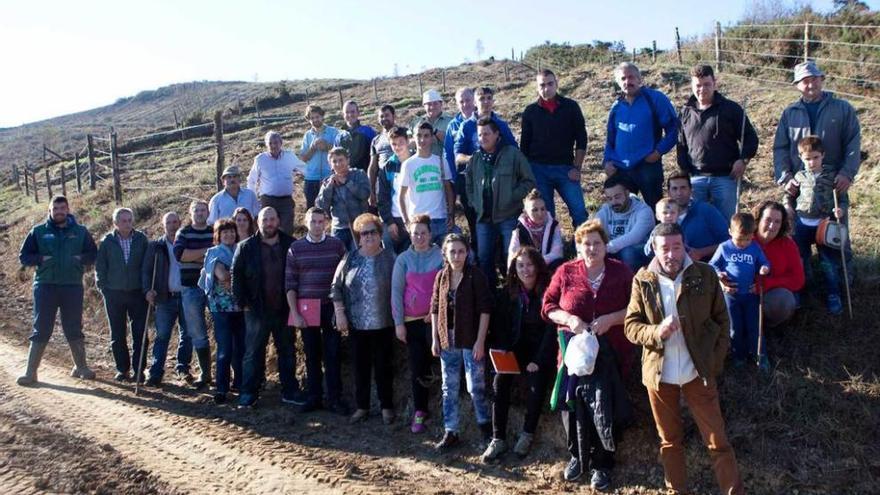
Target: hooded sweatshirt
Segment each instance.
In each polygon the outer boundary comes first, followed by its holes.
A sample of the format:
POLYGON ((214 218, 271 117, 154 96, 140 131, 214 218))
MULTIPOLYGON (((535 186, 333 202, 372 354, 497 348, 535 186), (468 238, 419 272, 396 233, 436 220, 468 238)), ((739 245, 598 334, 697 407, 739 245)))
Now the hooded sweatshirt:
POLYGON ((629 246, 642 246, 647 240, 655 224, 653 213, 650 207, 635 195, 630 194, 629 198, 630 202, 629 208, 623 212, 615 212, 610 204, 606 203, 595 213, 594 218, 599 220, 607 231, 610 240, 607 246, 608 253, 614 254, 629 246))
POLYGON ((443 267, 443 257, 441 249, 433 244, 429 249, 423 252, 418 252, 412 245, 396 258, 392 274, 391 291, 391 302, 392 316, 395 325, 402 325, 406 322, 429 314, 434 281, 437 273, 443 267))

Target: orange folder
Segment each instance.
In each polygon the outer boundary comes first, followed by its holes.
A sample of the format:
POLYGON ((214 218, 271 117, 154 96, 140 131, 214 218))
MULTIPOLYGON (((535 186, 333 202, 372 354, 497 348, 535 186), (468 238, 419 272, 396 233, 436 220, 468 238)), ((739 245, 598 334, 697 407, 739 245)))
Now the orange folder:
POLYGON ((520 374, 521 372, 515 354, 511 351, 493 349, 489 349, 490 358, 496 373, 501 374, 520 374))

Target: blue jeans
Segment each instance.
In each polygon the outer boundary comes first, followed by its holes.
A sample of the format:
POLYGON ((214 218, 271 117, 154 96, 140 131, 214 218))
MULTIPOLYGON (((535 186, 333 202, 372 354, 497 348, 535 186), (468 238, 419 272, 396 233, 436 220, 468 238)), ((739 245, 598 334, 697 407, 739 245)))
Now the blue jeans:
POLYGON ((156 334, 153 346, 153 360, 149 373, 150 377, 156 377, 161 380, 164 373, 164 368, 170 339, 175 323, 179 324, 179 335, 176 370, 183 373, 188 373, 192 356, 192 344, 187 329, 183 311, 182 297, 178 295, 169 295, 168 299, 155 305, 155 318, 156 334))
POLYGON ((292 398, 299 390, 299 385, 295 376, 295 358, 294 335, 293 330, 286 325, 287 315, 274 311, 264 310, 260 315, 248 309, 244 314, 246 328, 245 339, 245 350, 242 367, 243 371, 243 381, 240 392, 244 395, 256 396, 265 370, 265 352, 269 336, 272 336, 277 353, 277 360, 283 398, 292 398))
POLYGON ((147 303, 141 290, 104 290, 103 294, 106 312, 110 329, 110 338, 111 348, 117 372, 126 374, 130 371, 137 369, 138 363, 146 364, 146 348, 142 348, 147 316, 147 303), (132 341, 132 352, 130 355, 127 342, 129 323, 130 322, 132 341))
POLYGON ((205 315, 207 304, 207 297, 204 291, 198 287, 184 287, 181 293, 186 327, 193 345, 194 349, 200 349, 209 348, 209 343, 205 315))
POLYGON ((663 179, 664 181, 662 162, 648 163, 643 161, 636 164, 628 169, 618 169, 618 173, 623 173, 630 179, 635 189, 633 192, 641 195, 645 203, 654 211, 656 203, 663 197, 663 179))
MULTIPOLYGON (((731 324, 731 345, 734 358, 738 360, 745 360, 750 356, 757 356, 759 333, 758 322, 759 300, 758 295, 749 293, 731 295, 725 293, 724 297, 728 308, 731 324)), ((762 342, 761 347, 766 356, 766 348, 762 342)))
POLYGON ((729 176, 707 176, 695 175, 691 177, 692 193, 692 198, 702 201, 710 203, 717 208, 728 222, 736 211, 737 201, 736 188, 737 180, 729 176))
POLYGON ((638 269, 646 265, 648 261, 647 257, 644 253, 645 248, 644 244, 638 244, 634 245, 628 246, 613 254, 609 254, 610 257, 620 260, 630 268, 633 273, 637 272, 638 269))
POLYGON ((216 384, 217 392, 225 394, 229 392, 230 378, 229 370, 231 365, 234 375, 233 387, 240 388, 242 378, 242 365, 245 343, 245 325, 243 312, 211 312, 214 323, 215 337, 217 346, 216 359, 216 384))
MULTIPOLYGON (((816 246, 819 255, 820 267, 824 276, 827 295, 840 295, 841 288, 840 273, 842 263, 839 249, 834 249, 824 246, 816 246)), ((803 224, 799 219, 795 219, 795 226, 794 239, 799 249, 806 277, 805 289, 814 286, 812 267, 810 261, 812 254, 812 245, 816 243, 816 235, 817 227, 811 227, 803 224)), ((848 240, 844 248, 849 280, 852 281, 851 264, 851 247, 848 240)))
POLYGON ((82 285, 70 285, 38 284, 33 286, 33 331, 29 340, 36 343, 48 343, 53 332, 57 314, 60 308, 62 329, 68 342, 81 340, 85 338, 82 332, 83 290, 82 285))
POLYGON ((464 366, 467 390, 471 396, 475 411, 476 420, 479 425, 489 424, 491 420, 489 403, 486 395, 485 368, 486 358, 475 362, 471 349, 451 348, 442 351, 440 356, 441 366, 444 427, 446 431, 458 433, 460 421, 459 416, 459 399, 461 368, 464 366))
MULTIPOLYGON (((447 229, 447 221, 446 217, 441 219, 431 219, 431 225, 432 243, 442 246, 443 241, 447 233, 451 233, 447 229)), ((457 226, 454 226, 451 232, 458 233, 461 231, 457 226)))
POLYGON ((507 272, 506 260, 507 256, 507 250, 517 222, 517 218, 512 218, 499 223, 485 222, 478 222, 476 228, 478 265, 486 277, 489 282, 491 287, 495 287, 496 275, 495 277, 496 255, 499 251, 495 248, 499 239, 502 244, 500 252, 504 259, 502 273, 505 276, 507 272))
POLYGON ((333 327, 333 305, 329 301, 321 305, 321 326, 301 329, 306 365, 307 393, 310 400, 320 404, 323 398, 323 387, 324 371, 326 371, 327 391, 328 403, 333 403, 339 401, 342 389, 340 352, 341 340, 340 332, 333 327))
POLYGON ((319 193, 321 184, 321 180, 304 180, 304 193, 306 201, 306 209, 311 208, 315 203, 317 197, 319 193))
POLYGON ((545 201, 548 212, 555 217, 554 190, 558 191, 563 201, 567 206, 575 229, 588 219, 581 183, 571 180, 568 176, 569 171, 574 167, 570 164, 545 164, 530 162, 531 167, 538 189, 545 201))

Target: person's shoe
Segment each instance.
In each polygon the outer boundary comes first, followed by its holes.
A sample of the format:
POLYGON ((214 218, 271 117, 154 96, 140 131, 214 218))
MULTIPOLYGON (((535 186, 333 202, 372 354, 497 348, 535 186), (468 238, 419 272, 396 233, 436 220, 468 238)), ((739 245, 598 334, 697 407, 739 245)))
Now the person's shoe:
POLYGON ((162 378, 158 376, 151 376, 153 375, 149 376, 145 383, 145 386, 152 387, 160 387, 162 383, 162 378))
POLYGON ((603 469, 593 469, 591 476, 591 481, 590 485, 594 490, 601 491, 607 490, 611 485, 611 479, 610 474, 607 470, 603 469))
POLYGON ((75 378, 90 380, 94 380, 96 376, 95 372, 88 368, 86 358, 84 339, 80 339, 73 341, 69 341, 69 345, 74 363, 74 367, 71 372, 71 376, 75 378))
POLYGON ((493 430, 491 422, 487 422, 489 423, 477 424, 481 432, 482 440, 488 442, 493 439, 493 430))
POLYGON ((16 383, 21 386, 34 386, 38 381, 37 372, 45 350, 47 343, 30 342, 28 357, 25 374, 17 378, 16 383))
POLYGON ((843 306, 842 301, 839 295, 835 294, 829 294, 827 297, 827 304, 828 312, 832 315, 839 315, 843 313, 843 306))
POLYGON ((114 377, 114 380, 118 382, 127 382, 131 380, 131 378, 128 372, 117 372, 114 377))
POLYGON ((192 374, 188 371, 184 371, 178 370, 176 373, 177 379, 189 385, 193 385, 195 379, 192 374))
POLYGON ((498 458, 507 451, 507 444, 503 439, 493 438, 481 456, 482 463, 488 463, 498 458))
POLYGON ((238 407, 241 408, 252 408, 255 404, 257 400, 257 396, 249 394, 242 394, 239 396, 238 407))
POLYGON ((563 477, 565 481, 574 481, 578 480, 581 476, 583 471, 581 463, 578 458, 572 457, 566 466, 563 472, 563 477))
POLYGON ((740 369, 744 367, 745 365, 745 359, 735 358, 733 360, 733 368, 736 369, 740 369))
POLYGON ((226 393, 218 392, 213 395, 213 399, 215 404, 220 405, 225 404, 227 401, 227 397, 226 393))
POLYGON ((757 364, 758 368, 761 372, 765 374, 769 374, 771 370, 771 366, 769 360, 769 358, 765 355, 763 355, 758 359, 757 364))
POLYGON ((365 421, 368 416, 369 411, 366 409, 357 409, 351 416, 349 419, 349 424, 355 424, 360 422, 365 421))
POLYGON ((427 413, 423 411, 417 410, 414 414, 411 425, 411 432, 415 434, 422 433, 426 431, 425 421, 427 417, 427 413))
POLYGON ((393 409, 382 409, 381 411, 383 423, 386 425, 389 425, 393 423, 395 419, 395 414, 393 409))
POLYGON ((282 394, 281 401, 285 404, 294 406, 298 407, 302 407, 306 405, 309 399, 306 394, 299 390, 297 390, 292 393, 288 394, 282 394))
POLYGON ((209 347, 195 350, 197 355, 200 369, 200 374, 198 379, 192 385, 197 389, 203 389, 211 384, 211 351, 209 347))
POLYGON ((350 416, 351 412, 350 408, 347 403, 341 400, 336 400, 328 403, 325 409, 341 416, 350 416))
POLYGON ((308 413, 316 410, 321 408, 323 406, 320 399, 309 398, 311 399, 306 400, 304 404, 295 406, 297 413, 308 413))
POLYGON ((446 451, 458 445, 460 441, 458 434, 454 432, 450 431, 445 431, 443 438, 439 442, 435 444, 435 449, 438 451, 446 451))
POLYGON ((534 434, 529 433, 525 432, 521 432, 513 449, 514 453, 517 454, 521 459, 527 456, 530 450, 534 438, 534 434))

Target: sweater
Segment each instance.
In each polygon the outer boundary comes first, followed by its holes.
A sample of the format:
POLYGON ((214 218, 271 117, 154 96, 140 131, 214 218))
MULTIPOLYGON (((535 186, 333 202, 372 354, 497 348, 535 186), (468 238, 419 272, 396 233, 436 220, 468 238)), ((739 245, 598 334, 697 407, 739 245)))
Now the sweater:
POLYGON ((148 239, 141 231, 133 230, 131 234, 131 242, 129 260, 125 262, 122 248, 116 231, 110 232, 101 240, 97 255, 95 269, 96 285, 100 291, 109 290, 140 291, 142 287, 142 266, 148 245, 148 239))
POLYGON ((607 245, 607 253, 614 254, 629 246, 643 246, 655 225, 654 217, 650 207, 635 195, 629 194, 630 207, 624 212, 615 212, 611 206, 606 203, 595 213, 593 218, 599 220, 605 228, 610 240, 607 245))
POLYGON ((315 201, 315 205, 329 212, 333 229, 349 229, 357 216, 367 211, 368 201, 370 194, 370 184, 366 172, 358 169, 350 169, 345 184, 340 185, 335 182, 332 176, 326 178, 321 185, 318 195, 315 201))
POLYGON ((427 251, 419 252, 412 246, 398 256, 395 261, 392 275, 391 288, 391 303, 392 315, 395 325, 403 325, 406 321, 429 315, 434 281, 437 273, 443 266, 443 255, 441 249, 433 244, 427 251))
POLYGON ((196 287, 203 264, 203 260, 191 262, 185 262, 181 261, 184 250, 189 249, 198 249, 209 248, 213 246, 213 231, 211 227, 207 226, 203 229, 196 229, 193 225, 188 225, 177 232, 174 244, 174 255, 181 265, 181 284, 185 287, 196 287))
POLYGON ((433 288, 431 306, 431 315, 437 315, 437 332, 442 350, 455 349, 468 349, 474 347, 478 335, 480 318, 482 314, 491 314, 493 305, 492 296, 486 277, 476 266, 465 264, 462 278, 455 292, 452 328, 452 336, 448 319, 449 309, 448 293, 450 289, 452 270, 448 265, 437 273, 433 288))
POLYGON ((336 268, 346 252, 344 242, 335 237, 327 235, 319 242, 312 242, 307 237, 294 241, 291 245, 287 253, 285 269, 285 291, 295 291, 299 299, 319 299, 323 301, 330 301, 330 290, 336 268))
POLYGON ((719 245, 709 263, 718 273, 726 272, 737 285, 737 295, 749 294, 751 285, 756 281, 760 268, 766 266, 771 267, 759 245, 753 241, 745 248, 738 248, 731 239, 719 245))
POLYGON ((772 268, 771 272, 764 279, 764 290, 768 291, 777 288, 783 288, 795 293, 803 288, 805 281, 804 269, 797 245, 791 237, 784 236, 773 239, 764 245, 756 236, 756 241, 762 249, 772 268))
POLYGON ((716 176, 728 176, 732 169, 733 163, 740 159, 750 159, 755 156, 759 143, 757 135, 751 123, 740 105, 716 92, 711 106, 700 111, 696 96, 691 96, 679 113, 681 126, 678 138, 677 151, 677 164, 685 173, 716 176), (740 140, 743 135, 743 119, 745 119, 745 130, 741 153, 739 148, 740 140))
POLYGON ((521 149, 530 162, 545 164, 573 166, 574 150, 586 150, 587 142, 587 136, 585 120, 578 103, 571 99, 557 94, 558 107, 551 113, 540 105, 537 101, 530 104, 525 108, 522 117, 520 144, 521 149))

